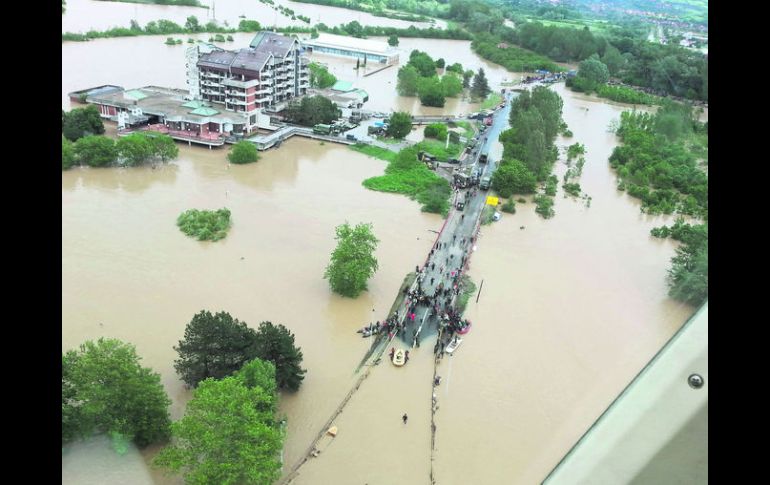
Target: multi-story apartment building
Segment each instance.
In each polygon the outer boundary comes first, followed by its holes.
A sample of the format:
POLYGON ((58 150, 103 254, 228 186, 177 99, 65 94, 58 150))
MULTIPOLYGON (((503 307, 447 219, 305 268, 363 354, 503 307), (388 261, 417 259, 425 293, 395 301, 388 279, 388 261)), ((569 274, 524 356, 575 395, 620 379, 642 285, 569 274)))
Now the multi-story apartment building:
POLYGON ((191 99, 223 104, 226 110, 241 114, 246 118, 245 131, 249 132, 267 121, 262 111, 280 109, 285 102, 295 97, 304 95, 309 87, 308 59, 302 56, 302 47, 297 39, 269 32, 260 32, 254 37, 249 47, 235 51, 227 51, 208 44, 199 44, 187 50, 187 81, 191 99))

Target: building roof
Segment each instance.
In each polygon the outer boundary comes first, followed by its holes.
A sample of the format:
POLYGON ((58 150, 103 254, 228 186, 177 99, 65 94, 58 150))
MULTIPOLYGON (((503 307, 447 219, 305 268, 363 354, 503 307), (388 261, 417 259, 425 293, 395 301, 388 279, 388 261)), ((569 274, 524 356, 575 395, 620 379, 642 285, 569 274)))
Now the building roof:
POLYGON ((386 42, 367 39, 362 39, 346 36, 323 33, 319 33, 319 38, 304 40, 303 45, 350 49, 357 51, 386 56, 395 54, 396 50, 390 47, 386 42))
POLYGON ((203 106, 190 111, 191 114, 193 114, 201 116, 212 116, 220 113, 219 111, 213 108, 203 106))
POLYGON ((228 69, 232 63, 232 62, 235 57, 236 53, 231 51, 220 50, 201 54, 200 58, 197 64, 200 67, 211 67, 221 69, 228 69))
POLYGON ((295 39, 290 37, 270 32, 263 31, 256 34, 250 44, 251 47, 260 52, 269 53, 281 58, 285 57, 292 47, 294 45, 295 39))
POLYGON ((257 71, 261 70, 271 55, 270 53, 260 51, 256 51, 252 49, 240 49, 233 58, 231 66, 235 68, 257 71))
POLYGON ((132 89, 134 90, 126 91, 124 92, 124 96, 132 99, 139 100, 143 99, 147 97, 147 95, 142 92, 143 91, 136 89, 132 89))
POLYGON ((352 82, 340 80, 339 80, 330 88, 335 91, 348 92, 354 90, 352 82))
POLYGON ((190 108, 194 109, 207 106, 206 105, 206 103, 202 101, 198 100, 191 100, 181 105, 181 106, 190 108))

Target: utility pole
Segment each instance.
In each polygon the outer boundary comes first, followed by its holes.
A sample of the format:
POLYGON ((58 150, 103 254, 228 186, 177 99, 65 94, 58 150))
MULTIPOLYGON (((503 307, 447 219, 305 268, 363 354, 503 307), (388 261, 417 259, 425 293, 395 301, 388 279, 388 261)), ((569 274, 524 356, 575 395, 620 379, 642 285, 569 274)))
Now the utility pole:
POLYGON ((476 302, 477 304, 480 296, 481 290, 483 289, 483 285, 484 281, 483 279, 482 282, 481 282, 478 294, 477 295, 476 302))

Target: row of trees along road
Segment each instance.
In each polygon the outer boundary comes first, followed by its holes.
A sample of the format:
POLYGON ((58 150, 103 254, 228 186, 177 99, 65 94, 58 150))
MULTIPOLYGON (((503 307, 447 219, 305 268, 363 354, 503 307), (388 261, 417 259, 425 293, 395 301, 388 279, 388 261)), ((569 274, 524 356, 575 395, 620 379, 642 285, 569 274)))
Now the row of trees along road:
POLYGON ((523 92, 511 102, 510 122, 511 128, 501 133, 500 138, 504 148, 501 164, 493 175, 492 186, 502 197, 509 197, 515 193, 519 194, 534 193, 537 181, 545 181, 550 174, 554 163, 558 157, 558 150, 554 144, 555 139, 562 124, 561 118, 563 103, 560 95, 541 85, 532 90, 523 92))

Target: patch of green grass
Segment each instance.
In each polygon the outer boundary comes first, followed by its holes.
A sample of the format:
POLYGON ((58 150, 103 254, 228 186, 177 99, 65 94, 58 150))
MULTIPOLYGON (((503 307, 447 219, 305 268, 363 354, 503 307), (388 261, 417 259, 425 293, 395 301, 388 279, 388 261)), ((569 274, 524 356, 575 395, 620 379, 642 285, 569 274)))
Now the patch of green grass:
POLYGON ((467 121, 457 121, 448 123, 450 126, 455 125, 459 127, 463 128, 465 137, 470 139, 475 135, 475 131, 473 127, 471 122, 467 121))
POLYGON ((502 95, 496 92, 491 92, 488 96, 486 100, 481 104, 480 109, 483 110, 488 109, 492 109, 500 104, 503 100, 502 95))
POLYGON ((421 142, 413 146, 419 150, 425 151, 437 157, 441 161, 447 161, 452 158, 457 158, 462 152, 465 146, 458 144, 450 143, 446 149, 446 141, 441 141, 429 139, 426 139, 421 142))
POLYGON ((450 207, 449 200, 451 192, 448 182, 429 169, 422 163, 417 160, 417 147, 410 147, 400 151, 389 163, 385 170, 385 175, 368 178, 361 183, 367 188, 378 191, 404 194, 421 203, 422 211, 447 215, 450 207))
POLYGON ((353 150, 375 158, 389 162, 391 162, 395 160, 398 154, 398 153, 387 149, 375 146, 363 144, 355 144, 348 147, 353 150))
POLYGON ((388 144, 398 144, 403 142, 403 140, 394 138, 386 137, 378 137, 377 140, 383 143, 388 144))

